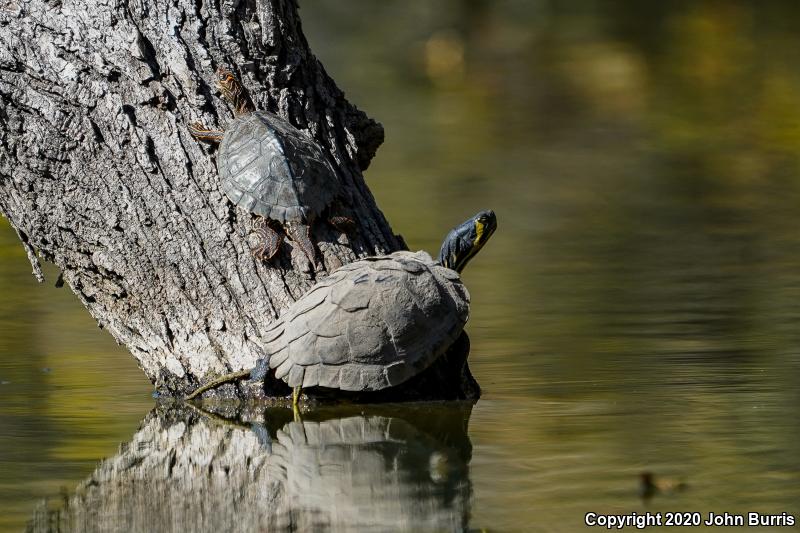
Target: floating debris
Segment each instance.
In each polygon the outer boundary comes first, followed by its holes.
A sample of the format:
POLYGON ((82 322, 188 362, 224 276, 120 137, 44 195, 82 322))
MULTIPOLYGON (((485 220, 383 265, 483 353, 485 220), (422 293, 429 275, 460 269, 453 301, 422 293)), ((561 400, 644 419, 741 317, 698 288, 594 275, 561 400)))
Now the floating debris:
POLYGON ((657 494, 671 494, 684 491, 689 487, 685 481, 666 478, 657 478, 652 472, 646 471, 640 474, 640 496, 645 499, 651 498, 657 494))

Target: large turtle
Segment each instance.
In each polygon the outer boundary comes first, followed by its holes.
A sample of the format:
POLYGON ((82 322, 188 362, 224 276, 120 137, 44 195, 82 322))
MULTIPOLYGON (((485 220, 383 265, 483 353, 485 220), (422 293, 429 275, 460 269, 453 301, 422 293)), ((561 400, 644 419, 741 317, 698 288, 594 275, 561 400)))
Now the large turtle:
MULTIPOLYGON (((341 194, 342 186, 337 174, 320 147, 291 124, 271 113, 256 110, 241 84, 227 69, 219 68, 216 74, 216 86, 234 109, 234 119, 226 131, 208 129, 198 123, 190 124, 189 131, 195 138, 219 145, 217 165, 223 191, 233 203, 251 213, 258 215, 253 224, 254 233, 258 236, 258 242, 252 251, 260 259, 272 259, 278 252, 283 237, 271 227, 271 221, 282 225, 286 233, 300 248, 313 264, 315 260, 315 249, 310 238, 310 224, 341 194)), ((344 231, 353 225, 348 217, 337 216, 330 219, 331 223, 344 231)))
POLYGON ((493 211, 482 211, 452 230, 444 240, 437 262, 425 252, 400 251, 384 256, 366 258, 341 267, 315 285, 270 326, 262 337, 264 356, 252 371, 241 371, 226 375, 199 388, 186 398, 191 399, 208 389, 240 378, 261 379, 273 368, 276 376, 294 388, 293 401, 295 405, 302 387, 322 387, 352 391, 374 391, 398 385, 426 368, 450 347, 461 333, 469 315, 469 295, 458 274, 490 238, 498 225, 493 211))

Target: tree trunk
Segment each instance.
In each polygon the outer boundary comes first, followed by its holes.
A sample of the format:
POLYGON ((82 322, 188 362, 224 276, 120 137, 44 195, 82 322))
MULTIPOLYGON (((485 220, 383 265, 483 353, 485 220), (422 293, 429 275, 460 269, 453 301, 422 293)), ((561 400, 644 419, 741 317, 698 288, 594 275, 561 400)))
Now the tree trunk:
MULTIPOLYGON (((0 0, 0 209, 17 231, 38 278, 43 280, 36 254, 60 267, 62 278, 103 328, 128 347, 159 392, 182 395, 217 375, 252 367, 259 356, 257 341, 265 327, 325 273, 362 256, 388 253, 406 247, 381 214, 362 176, 383 139, 383 127, 348 102, 308 48, 293 0, 154 0, 148 1, 0 0), (196 121, 222 129, 232 118, 231 109, 218 97, 212 81, 217 66, 230 68, 249 90, 257 108, 274 112, 304 131, 330 153, 346 186, 344 208, 358 224, 348 237, 320 223, 313 228, 313 241, 318 242, 323 262, 310 270, 301 250, 285 244, 277 264, 260 263, 251 256, 246 237, 252 216, 234 207, 219 189, 214 149, 197 143, 188 133, 187 124, 196 121)), ((227 387, 229 395, 259 395, 257 388, 227 387)))

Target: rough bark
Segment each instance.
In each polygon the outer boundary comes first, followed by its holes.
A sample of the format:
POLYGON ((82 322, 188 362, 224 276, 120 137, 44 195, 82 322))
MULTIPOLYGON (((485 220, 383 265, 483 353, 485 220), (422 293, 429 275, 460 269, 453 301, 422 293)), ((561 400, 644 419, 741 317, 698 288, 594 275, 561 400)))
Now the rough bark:
MULTIPOLYGON (((291 0, 95 0, 0 0, 0 209, 17 231, 39 279, 43 278, 36 255, 59 266, 62 277, 101 326, 129 348, 159 392, 183 394, 216 375, 251 367, 258 356, 257 340, 263 328, 325 273, 358 257, 406 248, 400 237, 394 235, 361 177, 383 139, 383 127, 348 102, 310 50, 301 29, 296 4, 291 0), (233 115, 216 93, 212 80, 217 66, 227 66, 243 81, 258 108, 278 113, 318 142, 333 158, 346 185, 343 207, 357 222, 357 230, 348 237, 323 224, 314 224, 313 235, 325 260, 310 271, 301 251, 285 244, 279 261, 273 265, 260 263, 251 256, 246 237, 251 216, 234 207, 219 190, 214 148, 198 144, 185 127, 195 120, 222 129, 233 115)), ((235 389, 238 395, 256 394, 254 387, 235 389)))
POLYGON ((288 409, 249 410, 239 408, 234 421, 181 407, 161 406, 148 415, 130 442, 120 447, 119 454, 100 463, 92 475, 72 493, 38 505, 27 531, 117 531, 128 532, 173 531, 462 531, 468 528, 472 490, 469 475, 471 446, 467 433, 471 404, 464 403, 425 407, 377 407, 315 412, 312 419, 292 420, 288 409))

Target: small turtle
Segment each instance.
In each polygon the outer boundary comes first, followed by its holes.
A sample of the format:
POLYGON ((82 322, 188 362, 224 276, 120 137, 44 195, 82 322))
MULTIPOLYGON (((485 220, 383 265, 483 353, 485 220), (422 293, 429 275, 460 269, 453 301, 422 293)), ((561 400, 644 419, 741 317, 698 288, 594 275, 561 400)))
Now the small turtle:
POLYGON ((194 391, 187 400, 220 384, 247 377, 260 381, 270 369, 294 389, 293 402, 295 406, 302 387, 322 387, 352 391, 374 391, 398 385, 425 369, 450 347, 461 333, 469 315, 469 294, 458 276, 468 262, 483 246, 495 231, 497 224, 493 211, 482 211, 452 230, 444 240, 438 261, 434 261, 426 252, 399 251, 385 256, 366 258, 341 267, 315 285, 270 326, 262 338, 264 354, 252 371, 241 371, 221 377, 194 391))
MULTIPOLYGON (((226 131, 210 130, 196 122, 189 126, 190 133, 197 139, 220 145, 217 163, 222 189, 234 204, 258 216, 251 225, 259 243, 251 250, 258 259, 273 259, 280 247, 283 237, 271 227, 271 221, 283 225, 284 231, 300 248, 314 265, 315 249, 310 238, 310 225, 341 193, 342 185, 335 170, 320 147, 291 124, 271 113, 255 110, 251 100, 238 80, 227 69, 219 68, 216 74, 216 85, 226 100, 233 106, 235 118, 226 131)), ((337 216, 330 219, 331 223, 342 231, 348 231, 354 222, 347 217, 337 216)))

